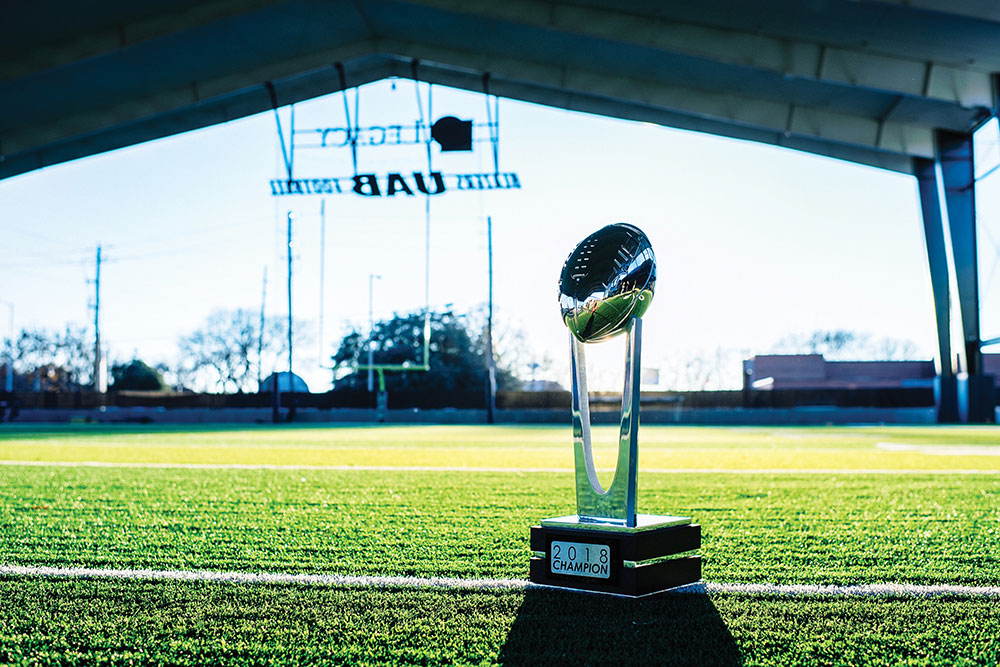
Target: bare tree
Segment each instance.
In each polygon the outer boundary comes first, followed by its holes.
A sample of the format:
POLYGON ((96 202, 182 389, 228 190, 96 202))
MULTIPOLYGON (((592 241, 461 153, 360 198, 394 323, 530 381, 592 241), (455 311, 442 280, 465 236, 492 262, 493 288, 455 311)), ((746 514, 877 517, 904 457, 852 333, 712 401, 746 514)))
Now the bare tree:
POLYGON ((70 382, 80 385, 89 385, 93 383, 93 366, 94 342, 86 327, 80 326, 67 325, 56 339, 57 363, 66 370, 70 382))
POLYGON ((910 360, 915 358, 920 354, 917 345, 912 341, 905 339, 898 339, 885 337, 872 341, 876 359, 885 360, 910 360))
POLYGON ((93 349, 85 327, 68 324, 62 331, 50 330, 42 328, 22 329, 12 343, 5 344, 12 347, 15 373, 25 378, 37 389, 74 389, 92 383, 93 361, 93 349))
MULTIPOLYGON (((207 318, 202 326, 179 340, 180 360, 172 372, 179 385, 186 386, 197 384, 199 380, 222 391, 246 392, 256 390, 257 377, 269 374, 278 364, 278 359, 287 352, 286 319, 276 316, 267 318, 261 335, 259 315, 248 309, 216 310, 207 318), (263 354, 257 355, 262 334, 263 336, 263 354)), ((296 336, 295 343, 300 344, 303 336, 296 336)), ((296 325, 299 331, 305 331, 305 325, 296 325)))
MULTIPOLYGON (((530 337, 526 330, 504 317, 502 313, 496 312, 493 319, 493 349, 497 367, 505 370, 509 382, 543 380, 553 379, 555 362, 548 353, 538 353, 530 341, 530 337)), ((482 304, 466 315, 469 332, 482 332, 476 344, 485 349, 487 313, 487 304, 482 304)), ((511 386, 501 386, 506 389, 511 386)))
POLYGON ((725 347, 718 347, 713 350, 700 349, 696 350, 679 350, 663 361, 661 368, 661 382, 668 388, 679 391, 711 391, 735 389, 741 385, 740 362, 746 355, 746 351, 725 347))
POLYGON ((771 352, 778 354, 822 354, 827 360, 900 360, 911 359, 918 354, 918 348, 912 341, 888 337, 874 338, 868 333, 845 330, 817 330, 807 334, 798 333, 785 336, 774 345, 771 352))
POLYGON ((167 385, 172 389, 178 391, 182 391, 192 386, 195 381, 195 373, 188 367, 180 363, 175 364, 164 361, 160 361, 154 364, 153 368, 160 373, 167 385))
POLYGON ((26 376, 34 374, 36 370, 46 364, 53 362, 55 355, 55 335, 50 331, 39 328, 32 329, 22 329, 17 335, 13 344, 14 352, 14 368, 17 373, 26 376))

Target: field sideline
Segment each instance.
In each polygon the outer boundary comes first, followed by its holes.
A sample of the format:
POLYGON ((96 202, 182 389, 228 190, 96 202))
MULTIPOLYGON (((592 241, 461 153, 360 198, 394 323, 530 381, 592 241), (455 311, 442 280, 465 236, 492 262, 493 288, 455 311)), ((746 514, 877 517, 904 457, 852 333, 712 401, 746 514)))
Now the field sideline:
MULTIPOLYGON (((146 663, 217 664, 309 663, 366 664, 614 663, 619 664, 999 664, 1000 655, 1000 432, 994 427, 701 428, 644 426, 641 431, 639 511, 691 514, 704 526, 705 585, 692 594, 629 600, 527 587, 527 528, 540 518, 572 511, 572 451, 567 427, 145 427, 4 425, 0 430, 0 597, 0 664, 146 663), (194 572, 229 573, 228 577, 184 579, 194 572), (458 582, 456 586, 423 586, 434 580, 458 582), (494 586, 464 586, 480 580, 502 582, 494 586), (157 576, 111 575, 146 570, 157 576)), ((611 462, 613 429, 596 428, 598 464, 611 462)))

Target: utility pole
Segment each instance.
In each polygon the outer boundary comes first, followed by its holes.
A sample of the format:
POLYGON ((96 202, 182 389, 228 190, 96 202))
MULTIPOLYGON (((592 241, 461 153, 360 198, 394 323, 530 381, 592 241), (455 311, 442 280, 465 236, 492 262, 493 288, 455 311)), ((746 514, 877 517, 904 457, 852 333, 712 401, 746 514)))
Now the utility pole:
POLYGON ((493 313, 493 259, 492 236, 492 224, 491 217, 487 216, 488 258, 488 302, 486 351, 487 355, 487 424, 495 424, 496 370, 493 349, 493 333, 492 329, 493 313))
POLYGON ((94 369, 93 374, 94 390, 99 393, 104 393, 105 388, 102 376, 102 359, 100 329, 100 277, 102 258, 101 254, 102 250, 100 245, 98 245, 96 255, 95 288, 94 316, 95 336, 94 369))
POLYGON ((326 233, 325 206, 325 199, 321 201, 320 222, 320 263, 319 308, 317 350, 317 366, 324 367, 323 352, 324 305, 325 301, 325 237, 326 233))
POLYGON ((265 265, 263 272, 262 294, 261 303, 258 342, 258 360, 257 377, 258 391, 259 393, 262 380, 262 376, 263 358, 262 359, 264 331, 266 322, 265 317, 266 294, 267 288, 267 266, 265 265))
POLYGON ((13 369, 15 337, 14 332, 14 303, 6 300, 0 300, 8 306, 9 312, 9 337, 7 361, 5 381, 5 391, 9 393, 13 391, 13 385, 14 373, 13 369))
POLYGON ((290 210, 287 214, 287 282, 288 314, 287 339, 288 349, 288 369, 290 397, 287 421, 293 421, 295 414, 296 402, 294 397, 293 370, 293 322, 292 299, 292 266, 293 262, 292 251, 292 222, 294 215, 290 210))
POLYGON ((368 303, 369 309, 369 329, 368 352, 368 363, 367 388, 370 393, 374 391, 374 342, 373 338, 374 332, 373 307, 373 281, 382 277, 376 274, 369 274, 369 298, 368 303))

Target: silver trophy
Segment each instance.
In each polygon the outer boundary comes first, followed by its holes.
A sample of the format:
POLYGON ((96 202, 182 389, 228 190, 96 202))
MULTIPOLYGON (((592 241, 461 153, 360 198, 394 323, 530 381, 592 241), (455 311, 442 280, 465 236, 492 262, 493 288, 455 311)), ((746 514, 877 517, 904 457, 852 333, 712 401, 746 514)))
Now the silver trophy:
POLYGON ((572 406, 577 514, 542 520, 532 531, 531 580, 537 583, 639 596, 700 580, 700 557, 693 554, 700 546, 700 528, 688 517, 637 514, 638 446, 642 316, 651 304, 656 278, 656 261, 650 242, 640 229, 623 223, 606 226, 583 240, 566 259, 559 282, 559 301, 563 320, 569 330, 572 373, 572 406), (614 479, 606 490, 600 484, 594 464, 586 374, 585 345, 600 342, 623 333, 627 335, 618 456, 614 479))

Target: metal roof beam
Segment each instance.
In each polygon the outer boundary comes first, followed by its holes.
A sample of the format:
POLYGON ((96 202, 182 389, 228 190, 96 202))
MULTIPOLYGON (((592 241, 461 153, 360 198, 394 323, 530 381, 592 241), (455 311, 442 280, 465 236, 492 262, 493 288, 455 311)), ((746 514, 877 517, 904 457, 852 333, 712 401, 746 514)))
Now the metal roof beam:
POLYGON ((919 9, 968 17, 991 22, 1000 22, 1000 4, 993 0, 859 0, 862 2, 894 5, 912 9, 919 9))
MULTIPOLYGON (((352 76, 350 86, 392 75, 408 75, 398 64, 417 56, 424 64, 425 80, 477 90, 481 85, 481 72, 491 72, 493 90, 501 95, 583 111, 656 122, 675 127, 759 141, 814 152, 899 171, 910 171, 910 161, 902 156, 934 157, 933 129, 929 126, 856 116, 831 110, 797 106, 785 102, 738 96, 544 64, 447 50, 422 44, 367 40, 345 47, 167 91, 89 112, 68 115, 59 121, 37 127, 28 125, 0 136, 0 147, 10 163, 0 166, 3 175, 19 173, 10 159, 29 151, 49 152, 50 158, 40 157, 38 165, 52 163, 50 147, 73 143, 88 144, 93 136, 117 125, 139 124, 187 107, 213 107, 211 122, 222 122, 239 116, 225 114, 227 97, 263 95, 260 85, 267 80, 278 82, 281 105, 339 90, 331 65, 338 61, 349 63, 352 70, 367 62, 365 81, 352 76)), ((110 142, 105 150, 126 144, 110 142)))
POLYGON ((502 3, 469 3, 464 0, 412 0, 418 4, 462 14, 472 15, 657 49, 734 66, 752 68, 787 78, 798 78, 865 88, 922 99, 943 101, 966 108, 993 108, 993 88, 989 68, 974 68, 966 64, 933 62, 740 31, 672 21, 660 18, 546 0, 508 0, 502 3))
POLYGON ((79 35, 67 41, 56 44, 36 42, 31 50, 20 52, 14 57, 0 57, 0 81, 7 80, 91 58, 107 55, 136 44, 167 36, 176 33, 196 29, 200 26, 279 3, 284 0, 216 0, 209 2, 202 2, 186 8, 111 26, 98 30, 79 35))
MULTIPOLYGON (((202 99, 199 106, 170 107, 148 115, 139 114, 137 109, 108 110, 107 113, 130 113, 131 121, 119 125, 112 131, 103 127, 93 132, 63 137, 19 154, 9 154, 0 158, 0 179, 56 164, 100 153, 245 117, 268 110, 271 105, 269 96, 263 85, 255 85, 241 91, 210 99, 202 99)), ((339 81, 335 69, 331 66, 308 75, 277 81, 276 86, 279 105, 293 103, 339 90, 339 81)), ((362 85, 384 78, 391 69, 384 60, 377 61, 365 60, 347 65, 349 86, 362 85)), ((147 101, 151 109, 154 101, 147 101)))
MULTIPOLYGON (((340 89, 330 66, 338 60, 375 78, 401 73, 398 66, 416 56, 426 63, 427 80, 479 90, 482 71, 493 74, 493 92, 529 101, 775 144, 911 173, 911 157, 932 158, 935 128, 965 132, 995 104, 995 78, 980 66, 935 61, 931 48, 928 61, 852 48, 750 32, 751 27, 708 27, 708 17, 684 17, 683 21, 620 11, 608 0, 574 3, 569 0, 510 0, 504 3, 470 3, 459 0, 411 0, 404 2, 343 3, 348 10, 362 13, 363 23, 334 37, 325 30, 300 51, 307 55, 279 59, 250 58, 221 71, 189 64, 195 80, 178 84, 178 76, 162 78, 162 87, 147 86, 148 96, 124 86, 93 109, 94 98, 65 99, 56 77, 40 92, 32 90, 33 77, 21 77, 17 83, 37 101, 51 99, 45 119, 11 116, 10 129, 0 133, 0 176, 18 173, 33 159, 38 166, 85 155, 84 147, 110 149, 126 144, 110 135, 155 138, 152 127, 162 121, 164 135, 238 117, 238 110, 258 109, 263 81, 275 81, 282 104, 340 89), (615 64, 614 53, 639 66, 631 73, 615 64), (467 39, 470 23, 485 36, 479 41, 467 39), (399 39, 368 39, 369 34, 393 35, 399 39), (510 47, 520 39, 525 52, 510 47), (743 76, 749 83, 733 89, 743 76), (686 75, 685 66, 701 75, 686 75)), ((287 17, 291 26, 306 22, 314 5, 300 1, 251 0, 258 13, 251 17, 236 17, 245 6, 241 0, 213 0, 205 9, 190 8, 191 15, 120 20, 128 25, 117 41, 103 32, 91 41, 58 48, 46 56, 41 46, 28 52, 29 67, 13 57, 0 58, 0 69, 76 64, 88 77, 101 73, 106 59, 122 70, 158 45, 137 44, 194 28, 193 40, 206 39, 206 25, 229 18, 243 27, 235 43, 259 32, 273 16, 287 17)), ((231 23, 211 27, 215 37, 229 29, 231 23)), ((271 44, 269 53, 289 53, 271 44)), ((918 9, 921 21, 934 16, 918 9)))
MULTIPOLYGON (((332 68, 334 62, 358 60, 371 55, 376 50, 371 39, 303 57, 270 64, 264 67, 204 81, 196 81, 182 87, 162 91, 156 95, 128 100, 91 111, 71 113, 56 121, 39 125, 26 124, 15 130, 0 134, 0 157, 11 157, 20 152, 85 136, 122 124, 127 124, 187 107, 195 108, 261 86, 264 81, 277 81, 308 77, 312 74, 326 72, 334 83, 314 89, 313 97, 340 89, 332 68)), ((307 98, 283 94, 285 89, 279 89, 279 103, 283 105, 307 98)), ((231 116, 213 122, 224 122, 240 116, 231 116)), ((353 78, 347 82, 352 86, 361 83, 353 78)))
POLYGON ((924 125, 857 116, 825 109, 797 106, 790 103, 677 86, 668 86, 651 81, 526 61, 514 58, 459 53, 431 46, 379 41, 381 53, 414 54, 424 63, 438 63, 446 68, 460 63, 463 68, 492 73, 491 85, 496 86, 503 80, 524 83, 566 93, 617 101, 781 133, 787 138, 796 137, 849 144, 888 152, 925 157, 934 157, 933 127, 924 125))
MULTIPOLYGON (((674 128, 763 143, 907 174, 913 174, 913 159, 906 155, 821 139, 787 135, 781 130, 742 125, 692 114, 597 96, 585 91, 555 90, 546 86, 538 86, 522 81, 492 78, 491 91, 508 98, 521 100, 568 110, 652 123, 674 128)), ((433 63, 425 63, 421 77, 439 84, 476 91, 481 89, 481 75, 471 70, 437 68, 433 63)), ((396 72, 399 77, 410 77, 408 66, 401 59, 396 72)))

